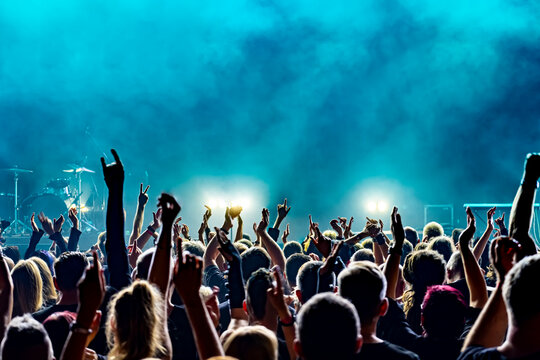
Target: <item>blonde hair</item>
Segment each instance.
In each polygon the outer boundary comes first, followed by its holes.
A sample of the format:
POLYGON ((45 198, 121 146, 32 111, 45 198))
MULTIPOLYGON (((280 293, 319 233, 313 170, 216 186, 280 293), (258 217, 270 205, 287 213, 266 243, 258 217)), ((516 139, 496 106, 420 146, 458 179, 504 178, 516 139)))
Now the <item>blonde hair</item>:
POLYGON ((165 325, 165 303, 159 290, 145 280, 138 280, 114 296, 109 305, 109 317, 107 324, 106 332, 110 350, 107 358, 112 359, 132 360, 146 358, 155 356, 166 351, 162 344, 166 337, 164 333, 165 325))
POLYGON ((225 355, 236 357, 240 360, 277 360, 278 356, 278 343, 275 333, 264 327, 259 325, 254 326, 247 326, 236 329, 227 339, 224 344, 225 355))
POLYGON ((20 260, 14 267, 11 272, 14 287, 13 292, 14 303, 13 308, 13 317, 20 316, 27 313, 33 313, 40 309, 42 305, 42 294, 43 284, 39 270, 37 266, 33 261, 27 260, 20 260))
POLYGON ((30 259, 38 268, 42 281, 43 288, 42 291, 43 303, 47 304, 51 302, 56 302, 57 298, 57 294, 51 273, 45 261, 38 257, 31 257, 30 259))

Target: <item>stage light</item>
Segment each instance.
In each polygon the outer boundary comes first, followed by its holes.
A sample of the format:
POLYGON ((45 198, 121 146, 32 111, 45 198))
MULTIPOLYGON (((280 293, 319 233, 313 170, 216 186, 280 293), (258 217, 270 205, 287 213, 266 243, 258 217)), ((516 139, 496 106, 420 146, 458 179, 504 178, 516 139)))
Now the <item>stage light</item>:
POLYGON ((368 212, 373 213, 383 213, 387 212, 389 208, 388 203, 387 201, 383 200, 380 200, 376 201, 370 201, 366 204, 366 208, 368 212))
POLYGON ((379 201, 377 204, 377 210, 382 213, 387 212, 388 210, 388 203, 385 201, 379 201))
POLYGON ((366 207, 369 212, 375 212, 377 209, 377 203, 373 201, 369 201, 371 202, 368 202, 366 207))

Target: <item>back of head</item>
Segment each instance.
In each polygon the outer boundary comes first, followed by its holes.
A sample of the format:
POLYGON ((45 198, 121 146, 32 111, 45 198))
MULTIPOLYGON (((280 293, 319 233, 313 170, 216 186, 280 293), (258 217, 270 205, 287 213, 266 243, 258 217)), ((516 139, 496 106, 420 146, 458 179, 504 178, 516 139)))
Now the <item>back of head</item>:
POLYGON ((242 269, 243 273, 244 281, 247 281, 254 272, 262 268, 269 269, 271 262, 270 257, 267 252, 262 247, 254 246, 246 251, 241 255, 242 263, 242 269))
POLYGON ((72 312, 65 311, 63 312, 58 312, 51 315, 43 322, 43 325, 48 334, 51 341, 55 357, 59 360, 66 341, 70 331, 70 326, 76 319, 77 314, 72 312))
POLYGON ((341 359, 352 359, 359 350, 360 328, 360 321, 353 305, 347 300, 331 293, 317 294, 305 304, 299 311, 296 332, 301 347, 300 356, 306 360, 341 359))
POLYGON ((40 273, 41 278, 43 287, 42 288, 43 302, 47 304, 57 299, 57 295, 52 276, 48 266, 45 261, 40 258, 36 257, 31 257, 30 259, 37 267, 40 273))
POLYGON ((424 238, 428 241, 432 238, 444 235, 444 230, 442 226, 439 223, 435 222, 430 222, 424 226, 423 233, 424 238))
POLYGON ((258 325, 256 326, 246 326, 236 329, 227 339, 224 344, 225 354, 233 357, 239 360, 277 360, 278 356, 278 344, 276 334, 262 326, 258 325))
POLYGON ((464 278, 464 270, 461 255, 459 251, 455 251, 451 256, 447 263, 447 267, 448 281, 450 282, 454 282, 464 278))
POLYGON ((1 346, 1 358, 4 360, 49 360, 53 359, 53 349, 49 338, 42 324, 41 324, 28 315, 14 318, 10 323, 3 338, 1 346))
POLYGON ((318 272, 323 264, 321 261, 309 261, 301 266, 298 272, 296 282, 298 290, 300 293, 300 302, 305 303, 315 295, 317 294, 317 283, 319 282, 320 290, 323 284, 320 283, 318 272))
POLYGON ((263 319, 266 314, 267 300, 267 290, 271 287, 272 279, 270 272, 266 269, 259 269, 253 273, 246 283, 246 301, 250 315, 257 320, 263 319))
POLYGON ((156 352, 164 350, 162 346, 163 341, 164 311, 164 302, 160 293, 156 288, 146 281, 139 280, 115 295, 109 305, 109 318, 107 322, 107 338, 110 348, 110 357, 116 357, 127 359, 137 359, 155 356, 156 352))
POLYGON ((419 240, 418 234, 417 231, 413 228, 409 226, 407 226, 404 228, 405 238, 412 244, 416 244, 419 240))
POLYGON ((151 247, 153 248, 148 249, 141 254, 137 260, 136 267, 137 275, 137 279, 144 280, 148 279, 148 277, 149 271, 153 256, 155 252, 155 247, 151 247))
POLYGON ((13 307, 13 316, 20 316, 24 314, 36 312, 42 305, 42 294, 43 284, 39 270, 35 263, 29 260, 22 260, 16 264, 11 273, 13 281, 13 298, 14 302, 13 307))
POLYGON ((291 255, 296 254, 302 254, 303 250, 301 244, 295 241, 289 241, 284 245, 283 250, 284 255, 287 260, 291 255))
POLYGON ((406 240, 405 240, 402 247, 402 255, 400 261, 400 265, 403 265, 406 257, 412 252, 414 251, 414 247, 410 241, 406 240))
POLYGON ((458 228, 454 228, 456 229, 453 229, 451 237, 454 244, 457 245, 459 241, 459 237, 463 231, 465 229, 458 228))
POLYGON ((447 285, 437 285, 428 288, 422 304, 422 325, 427 335, 430 337, 442 339, 456 339, 462 334, 465 321, 467 306, 461 292, 447 285))
POLYGON ((201 242, 197 241, 183 241, 182 244, 182 251, 186 251, 193 255, 199 256, 200 257, 204 256, 205 249, 201 242))
MULTIPOLYGON (((503 286, 503 294, 505 303, 512 323, 518 327, 530 319, 537 318, 540 313, 540 304, 538 300, 540 295, 540 291, 537 285, 540 277, 540 254, 526 257, 516 264, 506 276, 506 280, 503 286)), ((536 325, 538 331, 540 325, 536 325)))
POLYGON ((56 282, 60 291, 73 291, 77 289, 77 285, 85 270, 88 264, 87 258, 83 253, 77 252, 65 252, 59 257, 57 259, 54 264, 56 282))
POLYGON ((373 240, 368 238, 361 242, 360 246, 365 249, 369 249, 373 251, 373 240))
POLYGON ((240 254, 241 254, 248 250, 250 248, 244 244, 237 241, 233 245, 240 254))
POLYGON ((381 270, 373 262, 365 261, 349 263, 349 267, 341 272, 338 277, 338 284, 339 294, 353 303, 357 311, 362 324, 371 324, 373 320, 377 318, 380 313, 380 307, 386 296, 386 291, 387 285, 385 277, 381 270))
POLYGON ((18 246, 8 246, 2 249, 3 251, 4 256, 8 257, 13 260, 14 264, 16 264, 19 262, 20 258, 20 252, 18 246))
POLYGON ((292 287, 296 286, 296 278, 300 268, 302 265, 312 260, 308 255, 298 253, 294 254, 287 258, 285 265, 285 274, 287 279, 289 283, 292 287))
POLYGON ((368 261, 375 262, 375 260, 373 252, 369 249, 360 249, 354 253, 350 260, 351 262, 364 261, 368 261))
POLYGON ((403 276, 406 281, 412 285, 413 289, 420 288, 425 290, 429 286, 442 284, 444 282, 446 274, 446 264, 442 256, 437 252, 430 250, 420 250, 412 253, 406 258, 403 271, 403 276))
POLYGON ((246 246, 248 249, 252 247, 253 247, 253 243, 248 239, 245 238, 241 239, 235 242, 236 243, 240 243, 246 245, 246 246))
POLYGON ((428 250, 432 250, 437 252, 442 255, 445 261, 448 262, 451 256, 456 250, 456 249, 452 241, 449 237, 442 235, 444 236, 439 236, 431 239, 428 246, 428 250))
POLYGON ((32 256, 32 257, 36 257, 42 259, 46 264, 52 276, 54 276, 54 263, 56 259, 54 255, 53 256, 50 252, 43 250, 39 250, 41 251, 36 251, 32 256))

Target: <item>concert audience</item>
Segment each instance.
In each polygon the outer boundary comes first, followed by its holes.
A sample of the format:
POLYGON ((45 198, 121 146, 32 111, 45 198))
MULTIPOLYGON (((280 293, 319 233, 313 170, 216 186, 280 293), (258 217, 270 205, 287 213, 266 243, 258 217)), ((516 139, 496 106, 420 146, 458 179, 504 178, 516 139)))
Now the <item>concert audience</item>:
POLYGON ((116 151, 112 150, 115 161, 107 165, 102 157, 103 173, 108 192, 105 228, 91 249, 79 249, 79 220, 75 209, 69 209, 68 217, 72 225, 68 239, 62 235, 63 215, 38 213, 41 229, 31 216, 32 233, 23 260, 15 247, 5 246, 0 253, 0 351, 2 359, 117 360, 154 359, 238 359, 242 360, 329 359, 418 359, 425 360, 540 359, 540 308, 537 282, 540 277, 540 256, 530 232, 533 205, 540 174, 540 154, 529 154, 506 228, 504 215, 494 220, 495 207, 486 212, 486 229, 475 243, 476 218, 467 207, 467 229, 455 229, 449 239, 440 223, 427 223, 420 235, 413 227, 404 226, 396 206, 390 217, 391 231, 385 233, 383 220, 368 219, 360 232, 353 232, 353 218, 334 218, 326 231, 311 219, 306 238, 299 242, 290 239, 289 223, 281 234, 280 227, 291 209, 286 200, 277 206, 277 217, 270 228, 270 211, 263 208, 260 222, 253 225, 254 243, 245 235, 240 207, 227 208, 222 227, 209 228, 212 209, 206 208, 196 236, 191 237, 188 225, 180 223, 181 206, 171 194, 161 194, 150 225, 143 231, 144 212, 149 201, 148 188, 140 186, 133 226, 126 244, 124 229, 124 168, 116 151), (35 251, 45 233, 52 242, 50 251, 35 251), (496 284, 488 298, 490 276, 496 284), (229 234, 236 220, 236 234, 229 234))

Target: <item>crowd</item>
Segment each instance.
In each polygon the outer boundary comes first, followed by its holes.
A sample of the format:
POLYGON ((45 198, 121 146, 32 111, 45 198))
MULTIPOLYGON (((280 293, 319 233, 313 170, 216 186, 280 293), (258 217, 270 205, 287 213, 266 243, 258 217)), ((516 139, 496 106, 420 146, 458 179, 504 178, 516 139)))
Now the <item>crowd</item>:
POLYGON ((368 219, 360 232, 352 232, 352 219, 340 218, 330 221, 331 230, 321 231, 321 226, 311 220, 303 241, 289 241, 289 224, 279 233, 290 209, 286 200, 277 206, 277 217, 271 228, 269 209, 263 209, 260 222, 254 225, 255 240, 244 234, 240 207, 227 208, 222 227, 208 228, 212 210, 207 208, 196 238, 191 238, 188 227, 180 224, 181 206, 171 194, 162 193, 152 222, 143 232, 143 220, 148 194, 141 184, 132 232, 126 245, 124 237, 125 214, 123 209, 124 169, 116 151, 112 150, 115 162, 107 165, 102 157, 103 172, 108 191, 106 230, 98 238, 96 244, 86 251, 79 249, 79 227, 76 209, 69 210, 71 226, 68 239, 64 238, 64 216, 51 220, 43 213, 31 218, 33 232, 23 259, 14 247, 5 246, 0 254, 1 359, 71 360, 94 359, 237 359, 244 360, 309 359, 393 359, 402 360, 540 359, 540 256, 529 233, 540 170, 540 154, 529 154, 506 227, 504 216, 494 219, 495 208, 486 212, 487 226, 482 236, 475 240, 476 218, 467 208, 467 227, 447 235, 438 223, 428 223, 420 236, 412 227, 404 227, 397 207, 391 213, 391 239, 383 230, 383 220, 368 219), (49 251, 36 251, 37 245, 44 234, 53 241, 49 251), (238 224, 235 234, 230 233, 235 220, 238 224), (146 246, 151 239, 155 246, 146 246))

